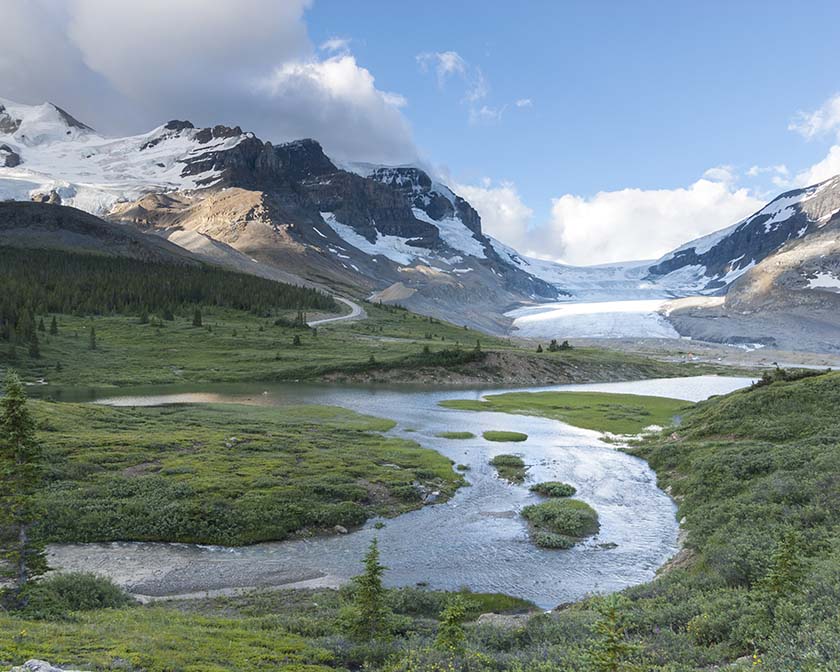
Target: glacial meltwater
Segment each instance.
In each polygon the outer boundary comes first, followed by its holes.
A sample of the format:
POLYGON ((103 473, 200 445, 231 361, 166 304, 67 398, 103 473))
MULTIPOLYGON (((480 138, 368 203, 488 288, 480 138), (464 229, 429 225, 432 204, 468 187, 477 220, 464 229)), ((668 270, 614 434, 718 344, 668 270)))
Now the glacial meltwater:
MULTIPOLYGON (((399 424, 388 434, 411 439, 470 468, 464 473, 469 484, 448 501, 385 520, 371 519, 362 529, 346 534, 260 544, 237 548, 130 542, 51 545, 50 560, 52 567, 70 571, 90 571, 107 575, 139 596, 205 595, 261 587, 337 586, 361 571, 361 560, 372 538, 378 537, 389 586, 427 585, 431 588, 500 592, 528 599, 546 609, 590 594, 613 591, 652 579, 657 569, 677 551, 676 505, 656 484, 656 476, 644 461, 628 455, 601 440, 597 432, 576 428, 554 420, 506 414, 445 409, 437 405, 443 399, 474 398, 511 390, 442 390, 290 384, 276 385, 255 383, 118 390, 64 390, 58 399, 130 406, 176 403, 230 402, 276 406, 279 414, 287 404, 314 403, 340 406, 366 414, 392 419, 399 424), (545 550, 530 543, 520 509, 541 499, 527 490, 532 483, 548 480, 565 481, 577 487, 577 496, 597 510, 601 525, 599 533, 568 550, 545 550), (497 453, 519 453, 528 466, 527 479, 521 487, 499 479, 488 461, 497 453), (480 435, 489 428, 526 432, 528 441, 510 444, 484 441, 480 435), (472 432, 477 438, 449 441, 436 435, 451 431, 472 432)), ((750 379, 703 376, 631 382, 543 387, 517 391, 584 390, 664 396, 696 401, 748 385, 750 379)))

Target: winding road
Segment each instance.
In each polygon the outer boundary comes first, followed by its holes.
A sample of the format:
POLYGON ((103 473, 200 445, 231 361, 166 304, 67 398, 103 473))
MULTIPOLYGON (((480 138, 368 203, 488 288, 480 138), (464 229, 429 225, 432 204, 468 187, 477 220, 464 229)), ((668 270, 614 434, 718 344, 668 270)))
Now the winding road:
POLYGON ((362 307, 351 300, 335 296, 333 298, 351 308, 351 313, 343 315, 315 320, 307 321, 308 327, 314 327, 328 323, 358 319, 364 319, 367 315, 362 307))

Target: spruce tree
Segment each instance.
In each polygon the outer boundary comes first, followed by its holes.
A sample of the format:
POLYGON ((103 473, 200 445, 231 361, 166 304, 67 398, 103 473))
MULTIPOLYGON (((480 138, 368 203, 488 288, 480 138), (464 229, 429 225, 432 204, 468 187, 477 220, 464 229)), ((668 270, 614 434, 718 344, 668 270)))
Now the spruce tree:
POLYGON ((95 329, 92 325, 89 331, 89 350, 97 350, 97 341, 95 329))
POLYGON ((293 347, 294 346, 301 346, 302 344, 301 340, 299 335, 294 335, 292 342, 293 347))
POLYGON ((37 329, 43 333, 47 332, 46 331, 46 327, 42 316, 39 320, 37 329))
POLYGON ((52 316, 52 317, 49 329, 49 333, 52 335, 57 335, 58 333, 58 328, 57 321, 55 316, 52 316))
POLYGON ((466 637, 463 623, 467 615, 468 603, 462 596, 456 595, 449 600, 440 614, 438 630, 434 645, 436 649, 456 654, 464 653, 466 637))
POLYGON ((196 308, 194 312, 192 324, 196 327, 202 327, 202 314, 200 309, 196 308))
POLYGON ((542 345, 540 344, 538 344, 536 351, 538 353, 542 353, 543 351, 542 345))
POLYGON ((627 639, 623 612, 629 602, 625 597, 614 594, 599 601, 596 607, 599 614, 599 618, 592 627, 595 638, 589 652, 590 669, 599 672, 640 672, 641 668, 628 659, 640 648, 627 639))
POLYGON ((28 351, 29 357, 35 359, 40 359, 40 345, 38 337, 37 332, 33 331, 31 334, 29 342, 28 351))
POLYGON ((13 607, 25 606, 24 590, 30 580, 44 573, 47 568, 45 552, 42 544, 32 538, 32 530, 38 518, 34 497, 41 480, 41 451, 35 440, 35 423, 27 407, 24 389, 20 379, 13 371, 7 375, 4 397, 0 401, 0 486, 0 568, 12 586, 4 592, 3 601, 13 607))
POLYGON ((362 642, 388 638, 392 633, 393 613, 386 603, 386 590, 383 585, 382 578, 387 568, 380 564, 378 540, 374 537, 364 560, 364 572, 353 579, 354 592, 352 602, 342 615, 343 625, 348 635, 355 640, 362 642))

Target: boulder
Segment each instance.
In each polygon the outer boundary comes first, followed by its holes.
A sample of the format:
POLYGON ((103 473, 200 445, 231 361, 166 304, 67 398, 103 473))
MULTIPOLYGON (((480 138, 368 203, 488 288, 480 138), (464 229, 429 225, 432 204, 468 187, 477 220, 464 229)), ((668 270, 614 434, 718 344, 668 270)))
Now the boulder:
POLYGON ((21 666, 11 668, 10 672, 80 672, 56 667, 45 661, 34 659, 32 659, 27 661, 21 666))

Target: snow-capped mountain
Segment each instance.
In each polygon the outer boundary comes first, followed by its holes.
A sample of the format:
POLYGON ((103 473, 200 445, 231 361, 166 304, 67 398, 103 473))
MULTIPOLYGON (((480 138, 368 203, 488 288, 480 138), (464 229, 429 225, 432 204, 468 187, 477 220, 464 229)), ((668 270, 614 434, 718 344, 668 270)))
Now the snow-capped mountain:
POLYGON ((679 273, 684 275, 686 285, 704 293, 715 292, 721 293, 743 274, 790 241, 803 238, 821 229, 840 212, 840 175, 819 184, 781 194, 756 213, 727 228, 686 244, 666 255, 652 265, 649 270, 651 278, 661 279, 679 273))
MULTIPOLYGON (((172 121, 142 135, 108 139, 52 104, 29 106, 0 99, 0 199, 35 200, 74 206, 96 215, 156 232, 199 253, 210 251, 219 261, 219 242, 252 259, 309 280, 360 295, 399 301, 417 310, 494 330, 505 322, 499 310, 522 301, 549 300, 557 297, 557 289, 500 256, 482 231, 480 217, 468 203, 418 167, 357 166, 347 171, 334 164, 315 140, 302 140, 275 146, 235 127, 197 128, 187 121, 172 121)), ((241 258, 228 260, 241 268, 241 258)))
MULTIPOLYGON (((722 295, 735 286, 731 303, 761 294, 744 290, 773 259, 800 240, 799 253, 822 232, 833 230, 840 208, 840 176, 815 186, 782 194, 757 213, 721 231, 686 244, 657 260, 587 267, 575 267, 529 258, 483 233, 479 214, 470 204, 418 165, 386 166, 363 164, 336 165, 311 138, 274 146, 237 127, 197 128, 189 121, 171 121, 141 135, 109 139, 52 104, 23 105, 0 98, 0 200, 32 200, 73 206, 98 216, 155 233, 190 250, 242 270, 310 282, 362 297, 401 303, 417 311, 494 331, 508 330, 513 309, 548 302, 660 301, 701 294, 722 295)), ((799 279, 829 291, 840 270, 807 263, 799 270, 799 279)), ((835 232, 818 240, 837 240, 835 232)))

